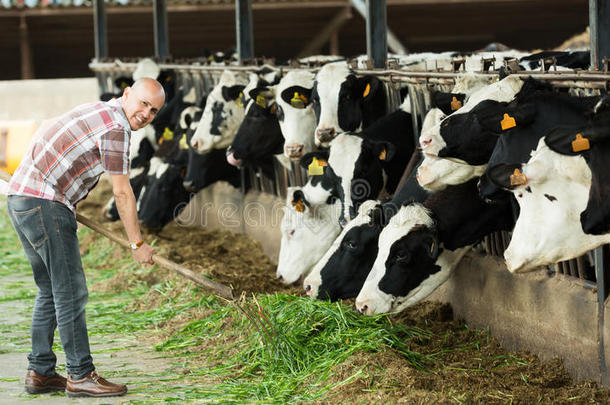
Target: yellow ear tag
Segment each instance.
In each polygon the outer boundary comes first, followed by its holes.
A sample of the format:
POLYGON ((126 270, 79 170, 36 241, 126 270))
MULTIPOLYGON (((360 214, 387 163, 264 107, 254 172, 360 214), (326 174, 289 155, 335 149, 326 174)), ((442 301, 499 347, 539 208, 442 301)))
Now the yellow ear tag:
POLYGON ((370 91, 370 85, 368 82, 363 93, 363 98, 365 98, 369 95, 370 91))
POLYGON ((327 162, 324 160, 318 160, 315 156, 312 161, 308 167, 308 174, 312 176, 319 175, 323 175, 324 173, 324 167, 327 166, 327 162))
POLYGON ((263 108, 267 108, 267 103, 266 98, 262 95, 258 94, 256 98, 256 104, 263 108))
POLYGON ((173 140, 174 136, 174 135, 173 131, 168 128, 170 127, 166 127, 162 135, 162 139, 166 141, 168 141, 173 140))
POLYGON ((294 95, 290 102, 291 106, 295 107, 300 109, 305 108, 305 104, 307 103, 307 99, 304 95, 297 93, 299 92, 294 92, 294 95))
POLYGON ((123 81, 122 81, 120 85, 121 90, 123 90, 127 87, 129 87, 128 83, 123 81))
POLYGON ((181 149, 188 149, 188 146, 186 134, 183 134, 180 140, 179 145, 181 149))
POLYGON ((510 176, 510 185, 513 186, 525 185, 528 181, 524 173, 522 173, 517 167, 512 174, 510 176))
POLYGON ((452 99, 451 104, 451 111, 455 111, 462 107, 462 102, 459 100, 454 96, 452 99))
POLYGON ((504 116, 504 117, 501 122, 501 126, 502 130, 506 130, 511 128, 516 127, 516 122, 514 118, 505 113, 504 116))
POLYGON ((292 204, 292 205, 296 211, 301 213, 305 211, 305 207, 303 201, 301 200, 296 201, 296 203, 293 199, 292 204))
POLYGON ((235 101, 238 107, 243 107, 243 94, 244 93, 240 92, 238 97, 235 101))
POLYGON ((588 139, 583 137, 581 133, 577 133, 575 138, 576 139, 572 141, 572 148, 573 152, 578 152, 588 150, 590 149, 590 143, 588 139))
POLYGON ((387 155, 387 152, 385 148, 384 148, 379 155, 379 160, 385 160, 387 155))

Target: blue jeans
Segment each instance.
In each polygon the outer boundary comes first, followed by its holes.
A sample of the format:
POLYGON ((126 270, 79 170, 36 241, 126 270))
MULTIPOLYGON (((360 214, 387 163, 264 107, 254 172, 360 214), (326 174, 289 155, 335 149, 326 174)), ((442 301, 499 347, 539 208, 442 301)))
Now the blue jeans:
POLYGON ((85 306, 88 299, 88 293, 80 256, 79 245, 76 233, 77 225, 74 213, 64 205, 58 202, 37 198, 17 196, 9 196, 7 205, 9 216, 15 228, 32 268, 35 281, 39 289, 35 301, 31 328, 32 350, 28 357, 29 362, 28 369, 47 376, 51 375, 55 372, 56 357, 52 350, 55 327, 59 328, 59 335, 66 357, 66 370, 75 379, 82 378, 94 370, 88 339, 85 312, 85 306))

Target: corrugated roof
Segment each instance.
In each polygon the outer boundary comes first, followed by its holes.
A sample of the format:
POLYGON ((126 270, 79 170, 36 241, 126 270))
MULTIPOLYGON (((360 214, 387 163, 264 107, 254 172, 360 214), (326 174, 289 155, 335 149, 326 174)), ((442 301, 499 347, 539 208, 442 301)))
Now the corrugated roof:
MULTIPOLYGON (((91 7, 94 0, 0 0, 0 8, 9 9, 36 8, 50 8, 73 7, 91 7)), ((235 0, 168 0, 168 4, 175 5, 182 4, 199 5, 203 6, 210 5, 233 5, 235 0)), ((104 0, 106 5, 127 6, 145 6, 153 4, 153 0, 104 0)), ((270 3, 282 4, 293 3, 303 3, 303 0, 253 0, 253 4, 270 3)), ((337 0, 327 0, 330 3, 337 3, 337 0)), ((325 0, 316 0, 317 3, 324 3, 325 0)))

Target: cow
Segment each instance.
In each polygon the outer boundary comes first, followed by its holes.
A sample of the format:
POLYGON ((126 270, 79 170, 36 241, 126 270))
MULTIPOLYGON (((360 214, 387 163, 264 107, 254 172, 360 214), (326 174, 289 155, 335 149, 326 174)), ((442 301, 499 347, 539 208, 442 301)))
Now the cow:
POLYGON ((177 216, 189 201, 193 194, 187 191, 183 185, 183 180, 186 170, 188 159, 188 146, 185 133, 180 136, 163 142, 151 160, 146 180, 137 203, 139 221, 145 226, 153 230, 159 230, 177 216))
POLYGON ((327 147, 330 141, 339 133, 359 131, 366 128, 380 118, 392 111, 390 89, 379 79, 371 75, 358 78, 345 62, 337 62, 324 65, 316 75, 312 95, 312 102, 317 121, 317 126, 315 132, 315 145, 327 147))
POLYGON ((190 142, 190 144, 197 153, 206 153, 213 149, 222 149, 227 147, 231 144, 240 125, 245 115, 245 101, 244 90, 247 84, 246 79, 226 69, 222 74, 218 83, 207 96, 207 100, 201 120, 190 142))
MULTIPOLYGON (((323 167, 318 173, 325 177, 321 182, 329 187, 331 194, 339 198, 343 205, 343 220, 348 221, 355 217, 359 204, 365 200, 377 198, 383 189, 390 195, 394 192, 407 163, 415 149, 409 102, 405 101, 398 110, 382 118, 360 133, 344 133, 334 138, 330 143, 328 150, 308 153, 301 160, 301 165, 310 172, 314 160, 327 162, 328 167, 323 167)), ((315 175, 307 182, 320 182, 315 175)))
POLYGON ((201 154, 197 153, 193 148, 191 144, 192 138, 202 116, 202 110, 197 107, 190 107, 182 113, 181 122, 184 122, 183 128, 187 128, 184 132, 186 135, 186 140, 188 147, 188 159, 186 171, 182 184, 186 190, 192 193, 196 193, 200 190, 218 181, 225 181, 235 187, 240 187, 241 183, 241 178, 240 171, 226 161, 226 149, 213 149, 207 153, 201 154))
POLYGON ((276 93, 277 115, 282 134, 284 138, 284 156, 292 160, 298 160, 306 153, 313 151, 314 147, 314 136, 316 124, 316 120, 311 98, 314 80, 314 74, 308 71, 302 70, 295 70, 287 73, 280 81, 277 86, 276 93))
MULTIPOLYGON (((332 300, 356 297, 369 272, 377 254, 377 246, 379 234, 387 222, 399 209, 406 202, 423 202, 429 194, 418 185, 413 170, 401 188, 392 199, 381 204, 375 200, 366 201, 360 206, 358 215, 351 221, 345 227, 322 258, 318 261, 304 281, 303 286, 307 294, 313 298, 328 298, 332 300)), ((422 161, 413 159, 414 167, 422 161)))
POLYGON ((371 269, 356 299, 356 308, 363 314, 371 315, 388 312, 400 311, 424 299, 448 278, 452 270, 473 245, 491 232, 510 229, 512 225, 512 211, 509 202, 501 204, 488 204, 479 197, 476 178, 465 183, 448 187, 441 191, 430 194, 423 203, 410 203, 403 205, 382 230, 378 240, 378 252, 371 269))
POLYGON ((241 167, 260 168, 267 177, 274 178, 274 155, 281 155, 283 151, 284 140, 276 113, 278 108, 275 99, 275 86, 269 86, 264 83, 258 87, 250 90, 249 95, 251 99, 248 102, 244 119, 238 130, 234 139, 227 151, 227 160, 232 166, 241 167))
POLYGON ((311 269, 328 249, 341 230, 338 221, 341 208, 339 200, 335 199, 321 205, 313 205, 308 202, 301 187, 289 187, 287 191, 287 198, 281 225, 281 238, 279 258, 277 269, 277 276, 284 284, 291 284, 309 273, 311 269))
POLYGON ((607 140, 610 136, 610 114, 606 111, 593 117, 593 122, 580 126, 570 125, 558 126, 550 130, 539 141, 536 149, 526 164, 499 164, 489 171, 489 178, 498 186, 512 191, 520 207, 520 213, 514 228, 510 244, 504 254, 507 267, 512 273, 530 271, 542 266, 577 257, 594 248, 610 242, 610 208, 607 202, 610 191, 604 181, 609 168, 607 157, 610 151, 607 140))

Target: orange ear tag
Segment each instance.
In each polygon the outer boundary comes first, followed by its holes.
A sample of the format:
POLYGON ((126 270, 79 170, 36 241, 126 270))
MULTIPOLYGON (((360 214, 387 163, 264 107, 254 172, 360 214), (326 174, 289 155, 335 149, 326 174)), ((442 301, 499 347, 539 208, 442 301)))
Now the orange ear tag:
POLYGON ((323 175, 324 173, 324 169, 322 168, 327 165, 326 161, 322 160, 319 161, 318 159, 314 157, 312 161, 308 167, 308 174, 311 176, 319 175, 323 175))
POLYGON ((267 103, 266 98, 262 95, 258 94, 256 98, 256 104, 263 108, 267 108, 267 103))
POLYGON ((380 152, 379 156, 379 160, 385 160, 387 155, 387 152, 385 148, 380 152))
POLYGON ((578 152, 588 150, 590 149, 590 143, 588 139, 583 137, 581 133, 577 133, 575 138, 576 139, 572 141, 572 148, 573 152, 578 152))
POLYGON ((513 186, 525 185, 528 181, 524 173, 522 173, 517 167, 512 174, 510 176, 510 185, 513 186))
POLYGON ((370 91, 370 85, 368 82, 363 93, 363 98, 365 98, 369 95, 370 91))
POLYGON ((516 127, 516 122, 514 118, 505 113, 504 116, 503 120, 501 122, 501 126, 502 130, 506 130, 511 128, 516 127))
POLYGON ((430 252, 431 254, 434 253, 435 242, 434 241, 431 243, 430 252))
POLYGON ((168 141, 173 140, 174 136, 174 135, 173 131, 168 128, 170 127, 166 127, 162 135, 162 139, 166 141, 168 141))
POLYGON ((274 102, 270 108, 270 112, 271 114, 275 114, 277 110, 277 106, 274 102))
POLYGON ((462 107, 462 102, 459 100, 454 96, 452 99, 451 104, 451 111, 455 111, 462 107))
POLYGON ((296 203, 293 199, 292 204, 292 205, 296 211, 301 213, 305 211, 305 207, 303 201, 301 200, 296 201, 296 203))

